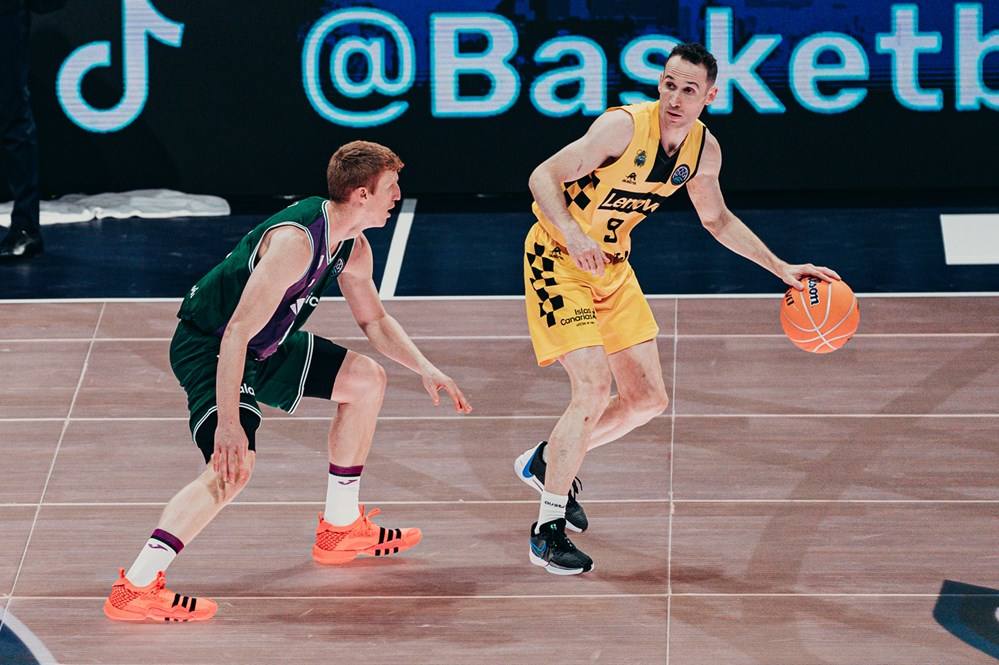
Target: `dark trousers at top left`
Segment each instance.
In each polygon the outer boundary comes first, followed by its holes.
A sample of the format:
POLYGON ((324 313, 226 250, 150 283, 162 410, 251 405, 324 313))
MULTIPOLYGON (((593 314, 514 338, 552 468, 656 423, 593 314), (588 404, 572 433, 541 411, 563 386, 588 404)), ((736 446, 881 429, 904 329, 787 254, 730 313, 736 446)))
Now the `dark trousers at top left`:
POLYGON ((2 146, 2 162, 14 203, 12 214, 11 231, 22 230, 35 235, 39 230, 39 189, 37 132, 30 105, 28 86, 30 15, 24 2, 15 2, 12 8, 9 3, 0 3, 0 142, 2 146))

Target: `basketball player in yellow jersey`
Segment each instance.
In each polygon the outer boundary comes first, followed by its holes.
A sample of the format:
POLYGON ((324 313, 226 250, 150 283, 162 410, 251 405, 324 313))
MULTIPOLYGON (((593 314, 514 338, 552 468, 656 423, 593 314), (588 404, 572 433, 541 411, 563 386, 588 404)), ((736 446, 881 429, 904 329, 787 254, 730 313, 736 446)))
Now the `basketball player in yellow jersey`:
POLYGON ((701 44, 679 44, 670 54, 659 80, 659 101, 610 109, 597 119, 584 136, 561 149, 535 169, 529 180, 537 221, 525 240, 525 282, 528 325, 539 366, 561 361, 571 382, 571 401, 549 437, 517 458, 514 467, 521 479, 542 493, 539 516, 530 533, 530 560, 553 574, 570 575, 590 571, 594 562, 565 536, 565 528, 583 532, 588 521, 575 496, 581 486, 575 477, 587 450, 613 441, 666 410, 668 403, 656 340, 658 327, 629 262, 631 230, 673 193, 685 185, 702 224, 720 243, 771 272, 793 288, 801 289, 798 279, 806 275, 828 280, 840 279, 833 270, 808 264, 790 264, 778 258, 725 205, 718 179, 722 161, 719 143, 697 117, 716 96, 716 60, 701 44), (618 393, 611 396, 612 380, 618 393))

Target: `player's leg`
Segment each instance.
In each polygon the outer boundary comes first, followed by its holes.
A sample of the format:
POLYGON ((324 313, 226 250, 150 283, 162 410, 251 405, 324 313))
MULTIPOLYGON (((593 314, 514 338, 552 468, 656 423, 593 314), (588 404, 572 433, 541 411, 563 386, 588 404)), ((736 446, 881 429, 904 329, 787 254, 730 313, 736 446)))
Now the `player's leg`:
MULTIPOLYGON (((525 241, 524 281, 527 320, 533 346, 539 365, 546 366, 569 353, 579 349, 603 347, 603 340, 597 326, 596 311, 587 275, 580 271, 539 225, 534 225, 525 241)), ((518 478, 540 493, 545 490, 548 447, 547 441, 543 441, 525 451, 514 460, 514 468, 518 478)), ((567 528, 579 532, 587 529, 587 519, 575 496, 575 488, 570 488, 566 505, 565 517, 567 528)))
POLYGON ((369 453, 387 385, 386 373, 382 366, 371 358, 349 350, 331 390, 332 400, 337 403, 336 414, 329 429, 328 440, 329 459, 331 464, 342 467, 363 466, 369 453))
POLYGON ((165 571, 182 549, 194 539, 216 515, 244 489, 249 480, 255 461, 255 451, 248 454, 249 473, 235 482, 225 483, 220 474, 209 465, 197 478, 182 489, 168 502, 155 529, 127 573, 122 569, 103 608, 109 618, 125 621, 154 621, 179 622, 207 620, 217 612, 217 604, 209 599, 183 596, 165 588, 165 571))
POLYGON ((582 462, 595 426, 609 404, 612 376, 607 358, 602 347, 590 347, 569 352, 560 359, 570 379, 571 391, 570 403, 556 424, 548 440, 546 460, 547 470, 545 481, 545 491, 561 494, 567 494, 582 462))
MULTIPOLYGON (((249 442, 249 473, 234 482, 225 483, 209 464, 194 480, 179 491, 167 504, 154 531, 147 540, 127 573, 122 569, 104 606, 105 613, 109 618, 125 621, 197 621, 210 619, 218 608, 212 600, 179 595, 165 588, 165 571, 186 545, 192 541, 219 512, 239 494, 249 481, 255 460, 255 433, 261 419, 253 396, 252 377, 244 377, 239 409, 240 421, 249 442)), ((188 395, 192 436, 207 464, 214 450, 214 435, 217 423, 215 384, 218 344, 217 337, 203 335, 181 322, 171 344, 171 366, 188 395)))
POLYGON ((615 440, 635 428, 644 424, 667 408, 668 404, 656 338, 659 330, 652 312, 630 265, 622 264, 627 275, 615 291, 600 302, 597 312, 598 321, 609 363, 617 388, 617 392, 594 429, 589 445, 591 449, 615 440))
POLYGON ((551 433, 546 448, 546 472, 537 522, 532 530, 530 558, 532 562, 545 567, 548 572, 563 575, 579 574, 592 569, 592 560, 575 546, 564 534, 566 523, 566 509, 578 469, 582 463, 593 429, 610 399, 611 373, 602 347, 587 347, 567 353, 560 360, 570 378, 571 390, 570 403, 551 433))
POLYGON ((608 360, 618 392, 611 399, 609 405, 594 428, 588 446, 592 449, 618 439, 632 430, 647 423, 653 418, 665 411, 669 403, 662 373, 657 341, 652 339, 609 355, 608 360))
POLYGON ((420 543, 421 531, 415 528, 383 528, 369 521, 376 509, 365 515, 359 501, 359 492, 364 464, 371 446, 387 383, 385 370, 372 359, 345 349, 326 339, 304 332, 295 332, 261 368, 257 397, 263 402, 291 412, 295 410, 302 397, 313 397, 337 402, 336 413, 329 429, 327 444, 329 456, 328 482, 325 510, 320 514, 313 554, 314 560, 326 564, 346 563, 359 555, 388 556, 402 552, 420 543))
POLYGON ((335 415, 330 425, 327 440, 329 467, 327 494, 324 518, 332 526, 346 526, 354 523, 359 517, 359 496, 361 476, 372 442, 387 383, 386 373, 380 364, 366 356, 349 350, 331 389, 332 400, 337 403, 335 415))

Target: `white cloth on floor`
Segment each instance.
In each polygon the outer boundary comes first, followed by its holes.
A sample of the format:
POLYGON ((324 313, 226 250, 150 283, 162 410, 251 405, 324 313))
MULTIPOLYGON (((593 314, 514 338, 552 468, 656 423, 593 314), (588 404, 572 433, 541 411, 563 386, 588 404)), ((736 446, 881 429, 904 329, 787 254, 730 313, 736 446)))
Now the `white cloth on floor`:
MULTIPOLYGON (((42 225, 87 221, 99 218, 163 218, 201 216, 227 216, 231 212, 227 200, 216 196, 190 194, 166 189, 151 189, 112 193, 104 193, 95 195, 71 194, 49 201, 43 200, 40 205, 42 225)), ((13 202, 0 203, 0 225, 9 226, 13 202)))

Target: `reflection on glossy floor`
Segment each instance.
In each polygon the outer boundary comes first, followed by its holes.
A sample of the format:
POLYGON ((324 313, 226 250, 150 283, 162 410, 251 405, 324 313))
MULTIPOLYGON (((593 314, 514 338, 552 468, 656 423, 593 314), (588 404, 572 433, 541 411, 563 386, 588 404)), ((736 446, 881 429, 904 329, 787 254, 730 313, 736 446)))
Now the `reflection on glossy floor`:
MULTIPOLYGON (((385 362, 391 382, 361 494, 365 504, 382 508, 385 523, 421 526, 425 541, 406 556, 331 569, 317 567, 309 556, 314 521, 326 492, 325 434, 332 405, 312 399, 292 418, 269 409, 258 436, 258 469, 249 489, 170 568, 171 587, 217 598, 222 610, 208 625, 134 626, 107 622, 99 608, 119 565, 128 566, 168 498, 200 468, 200 456, 188 438, 184 397, 168 368, 167 348, 177 302, 0 303, 0 603, 32 630, 60 663, 210 662, 257 663, 326 663, 350 653, 350 662, 465 663, 591 662, 648 664, 961 663, 995 662, 945 631, 931 615, 945 578, 990 588, 999 584, 999 531, 992 527, 999 504, 999 304, 992 298, 866 298, 860 335, 835 355, 811 356, 795 349, 779 335, 776 299, 655 299, 652 303, 663 332, 658 342, 673 406, 649 425, 588 455, 582 474, 591 529, 575 540, 598 562, 593 574, 569 579, 548 575, 527 563, 526 533, 536 514, 536 498, 512 473, 512 458, 549 432, 569 395, 562 369, 535 367, 519 300, 395 301, 388 306, 425 352, 459 382, 476 407, 469 418, 433 408, 414 374, 385 362)), ((322 305, 309 328, 359 351, 371 352, 340 301, 322 305)))

